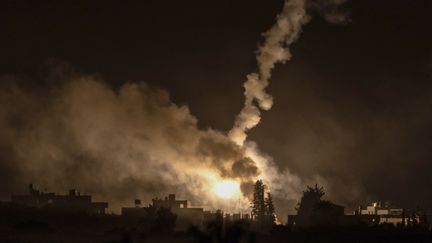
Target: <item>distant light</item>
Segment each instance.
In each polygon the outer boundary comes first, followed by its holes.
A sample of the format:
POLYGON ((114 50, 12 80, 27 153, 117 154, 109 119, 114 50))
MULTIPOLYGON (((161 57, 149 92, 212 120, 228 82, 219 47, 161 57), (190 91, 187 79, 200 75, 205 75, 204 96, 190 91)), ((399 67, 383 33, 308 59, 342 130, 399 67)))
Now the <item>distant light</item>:
POLYGON ((240 185, 238 182, 231 180, 224 180, 215 184, 213 189, 217 196, 227 199, 239 194, 240 192, 240 185))

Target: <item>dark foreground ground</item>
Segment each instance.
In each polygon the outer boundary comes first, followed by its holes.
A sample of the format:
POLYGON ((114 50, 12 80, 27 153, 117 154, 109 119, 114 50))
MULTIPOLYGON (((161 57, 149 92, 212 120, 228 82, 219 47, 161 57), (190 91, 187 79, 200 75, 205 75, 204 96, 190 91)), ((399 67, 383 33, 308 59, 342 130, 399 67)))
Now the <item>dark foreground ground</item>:
POLYGON ((223 236, 221 235, 208 234, 208 232, 193 232, 161 233, 144 234, 130 230, 115 230, 103 232, 93 231, 90 229, 81 230, 77 229, 61 230, 45 229, 32 229, 2 230, 0 237, 0 242, 216 242, 252 242, 256 243, 285 242, 381 242, 432 242, 432 240, 430 232, 409 231, 400 231, 373 229, 329 230, 314 230, 292 231, 283 227, 279 227, 276 231, 265 234, 249 232, 229 232, 223 236))
POLYGON ((257 232, 251 229, 250 225, 240 222, 233 223, 225 227, 219 227, 191 228, 184 232, 169 232, 162 229, 157 229, 149 230, 134 226, 117 226, 124 222, 118 218, 109 223, 96 220, 92 222, 66 222, 55 225, 37 221, 30 221, 7 227, 3 225, 0 231, 0 242, 192 242, 240 242, 244 243, 297 242, 391 242, 432 242, 432 235, 430 231, 423 229, 398 229, 390 227, 375 227, 337 228, 327 229, 323 228, 307 229, 293 229, 283 226, 275 226, 270 232, 257 232))
POLYGON ((142 242, 187 242, 196 243, 207 242, 216 243, 221 242, 234 243, 254 243, 291 242, 295 243, 306 242, 394 242, 432 242, 432 234, 430 230, 420 226, 402 227, 397 228, 390 225, 384 225, 369 227, 359 225, 354 227, 336 227, 330 228, 320 227, 305 229, 295 229, 284 226, 265 227, 254 225, 247 221, 225 222, 218 220, 211 221, 201 227, 190 227, 186 231, 175 232, 175 218, 170 214, 161 214, 153 218, 127 218, 116 215, 88 215, 80 213, 71 213, 30 209, 28 210, 8 208, 9 209, 0 209, 0 242, 142 242))

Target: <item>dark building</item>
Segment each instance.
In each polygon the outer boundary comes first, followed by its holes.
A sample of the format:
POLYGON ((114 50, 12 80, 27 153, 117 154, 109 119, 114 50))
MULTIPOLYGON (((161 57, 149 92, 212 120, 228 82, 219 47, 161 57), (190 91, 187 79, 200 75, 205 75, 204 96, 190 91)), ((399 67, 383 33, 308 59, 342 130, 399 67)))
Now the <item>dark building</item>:
MULTIPOLYGON (((156 198, 152 200, 152 207, 159 208, 169 208, 173 213, 177 215, 176 226, 176 230, 182 230, 186 228, 191 225, 202 225, 204 218, 204 212, 203 208, 192 208, 188 207, 188 200, 177 200, 174 194, 169 194, 169 196, 162 199, 156 198)), ((122 216, 129 217, 145 217, 148 213, 149 207, 141 207, 141 200, 135 200, 135 207, 123 207, 121 211, 122 216)))
MULTIPOLYGON (((355 213, 359 218, 366 218, 370 215, 373 215, 377 218, 369 224, 376 224, 389 223, 395 225, 401 224, 405 224, 405 210, 402 208, 391 207, 393 206, 389 202, 375 202, 368 206, 364 210, 361 206, 355 213)), ((417 215, 415 220, 419 221, 419 217, 417 215)))
POLYGON ((51 192, 47 193, 33 188, 33 184, 29 184, 29 195, 12 195, 11 198, 12 203, 19 204, 32 207, 43 208, 51 208, 59 210, 70 211, 77 211, 89 213, 94 214, 104 214, 106 209, 108 207, 108 203, 104 202, 92 202, 92 197, 89 195, 81 195, 76 189, 71 189, 67 195, 57 195, 51 192))
POLYGON ((175 194, 169 194, 169 196, 164 199, 157 199, 159 198, 152 199, 153 206, 158 207, 162 207, 174 209, 187 208, 188 208, 188 204, 187 200, 176 200, 175 194))
POLYGON ((297 215, 288 215, 288 219, 287 224, 290 226, 308 227, 313 226, 320 226, 324 225, 329 226, 334 226, 344 224, 345 219, 344 218, 344 206, 337 205, 327 201, 320 201, 308 210, 307 211, 303 211, 297 215))
POLYGON ((390 203, 375 202, 365 208, 360 206, 354 213, 348 214, 344 214, 344 207, 326 201, 322 201, 315 204, 314 207, 297 215, 288 215, 288 225, 291 226, 305 227, 322 226, 345 226, 360 225, 375 226, 381 224, 391 224, 395 226, 420 225, 430 228, 430 221, 426 212, 419 212, 391 206, 390 203))
POLYGON ((188 200, 177 200, 175 194, 170 194, 169 196, 162 199, 158 198, 152 199, 152 204, 147 207, 141 207, 141 200, 135 199, 135 207, 123 207, 121 210, 121 215, 125 217, 134 218, 151 216, 152 210, 160 208, 169 208, 171 212, 177 215, 176 224, 176 230, 186 230, 190 225, 199 226, 204 226, 206 223, 215 221, 226 222, 231 222, 241 220, 250 220, 250 214, 227 214, 218 209, 216 212, 206 211, 202 208, 194 207, 189 207, 188 200))

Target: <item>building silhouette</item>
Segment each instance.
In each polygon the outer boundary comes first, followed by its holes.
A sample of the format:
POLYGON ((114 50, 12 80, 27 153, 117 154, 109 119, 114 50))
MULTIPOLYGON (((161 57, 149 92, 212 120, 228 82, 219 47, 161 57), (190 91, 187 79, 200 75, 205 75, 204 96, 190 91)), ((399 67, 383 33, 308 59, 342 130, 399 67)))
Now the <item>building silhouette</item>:
POLYGON ((395 226, 401 226, 414 225, 424 223, 424 221, 428 219, 428 215, 423 216, 417 212, 415 212, 392 206, 389 202, 375 202, 365 208, 361 206, 352 213, 344 214, 344 207, 326 201, 322 201, 317 203, 306 212, 300 212, 296 215, 288 215, 287 225, 293 227, 327 226, 338 226, 357 225, 361 224, 371 226, 382 224, 391 224, 395 226))
POLYGON ((92 202, 92 197, 89 195, 83 195, 75 189, 70 189, 68 195, 57 195, 52 192, 43 192, 34 188, 33 184, 29 184, 29 195, 11 195, 11 202, 16 204, 39 208, 50 208, 58 210, 66 211, 70 211, 83 212, 94 214, 105 214, 105 210, 109 207, 107 202, 92 202))
POLYGON ((207 211, 200 207, 190 207, 187 200, 177 200, 175 194, 169 194, 168 197, 162 198, 164 199, 156 198, 152 199, 152 203, 148 206, 141 206, 141 200, 135 199, 135 207, 123 207, 121 210, 121 215, 129 218, 148 217, 153 211, 159 208, 168 208, 177 216, 176 223, 176 230, 186 230, 190 225, 199 226, 203 226, 207 223, 212 221, 231 222, 241 220, 250 220, 250 214, 231 214, 218 210, 214 212, 210 211, 207 211))
MULTIPOLYGON (((396 208, 391 206, 390 202, 382 202, 378 201, 380 202, 375 202, 368 206, 364 209, 360 206, 358 210, 355 213, 359 218, 364 219, 363 221, 367 222, 370 224, 376 224, 389 223, 395 225, 395 226, 399 224, 405 225, 406 221, 406 211, 402 208, 396 208), (372 221, 365 220, 366 219, 372 219, 372 221)), ((420 220, 418 216, 415 216, 418 223, 419 219, 420 220)))
POLYGON ((324 226, 322 225, 333 226, 343 224, 345 220, 344 217, 344 207, 327 201, 318 201, 308 209, 299 211, 297 215, 288 215, 287 225, 290 226, 306 227, 315 226, 324 226))
POLYGON ((204 221, 204 212, 203 208, 188 207, 188 200, 177 200, 174 193, 169 195, 163 199, 156 198, 152 199, 152 204, 147 207, 141 207, 141 201, 138 199, 135 200, 135 207, 122 207, 121 212, 122 216, 129 217, 145 217, 149 215, 151 209, 167 208, 171 210, 171 212, 177 215, 176 226, 176 230, 181 230, 185 229, 191 225, 202 225, 204 221))

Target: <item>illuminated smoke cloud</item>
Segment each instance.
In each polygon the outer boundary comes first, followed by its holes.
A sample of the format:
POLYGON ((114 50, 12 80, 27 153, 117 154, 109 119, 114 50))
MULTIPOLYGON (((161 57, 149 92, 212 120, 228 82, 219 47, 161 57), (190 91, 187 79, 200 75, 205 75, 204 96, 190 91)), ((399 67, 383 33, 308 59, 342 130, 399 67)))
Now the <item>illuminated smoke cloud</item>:
POLYGON ((0 167, 11 171, 11 176, 16 182, 8 181, 2 183, 9 186, 4 190, 9 192, 25 187, 25 183, 31 182, 53 191, 62 192, 68 188, 76 187, 94 195, 98 198, 110 201, 111 208, 117 209, 122 205, 130 204, 134 198, 149 200, 153 197, 175 192, 197 204, 208 206, 213 209, 222 208, 229 208, 229 201, 220 199, 210 190, 215 183, 226 178, 241 181, 249 181, 257 172, 256 166, 245 159, 245 150, 231 141, 225 134, 214 130, 200 130, 197 126, 197 119, 190 114, 188 107, 178 106, 171 102, 167 91, 148 86, 144 83, 129 82, 116 89, 111 88, 103 81, 91 76, 76 75, 56 82, 40 90, 28 89, 13 77, 4 77, 0 79, 0 130, 4 131, 0 140, 0 149, 10 152, 0 154, 0 167))
MULTIPOLYGON (((276 196, 288 200, 297 198, 303 182, 287 170, 280 172, 271 158, 260 151, 255 143, 247 140, 247 131, 259 124, 261 109, 267 110, 272 107, 273 99, 265 90, 268 85, 272 70, 276 64, 290 60, 291 54, 288 47, 298 38, 302 26, 309 21, 306 0, 287 0, 274 26, 264 33, 265 41, 259 48, 257 58, 259 72, 248 75, 245 84, 245 104, 228 135, 216 130, 200 130, 197 126, 197 119, 190 114, 188 107, 173 104, 166 91, 149 86, 144 83, 129 82, 114 90, 102 80, 91 76, 75 75, 64 75, 61 70, 56 70, 62 77, 41 89, 26 89, 15 77, 4 77, 0 79, 0 129, 3 133, 0 139, 0 168, 11 176, 2 182, 2 191, 15 191, 23 186, 23 182, 34 183, 58 192, 74 186, 95 195, 97 199, 108 200, 114 209, 131 202, 134 197, 149 200, 155 196, 163 196, 168 193, 175 192, 197 204, 208 206, 213 209, 220 208, 231 211, 249 207, 247 198, 251 196, 254 181, 259 178, 264 179, 276 196), (229 200, 218 198, 212 190, 214 183, 226 179, 238 181, 243 194, 235 198, 236 204, 229 200)), ((333 9, 333 5, 319 5, 311 3, 310 8, 325 12, 322 8, 333 9)), ((335 4, 344 1, 327 1, 335 4)))

